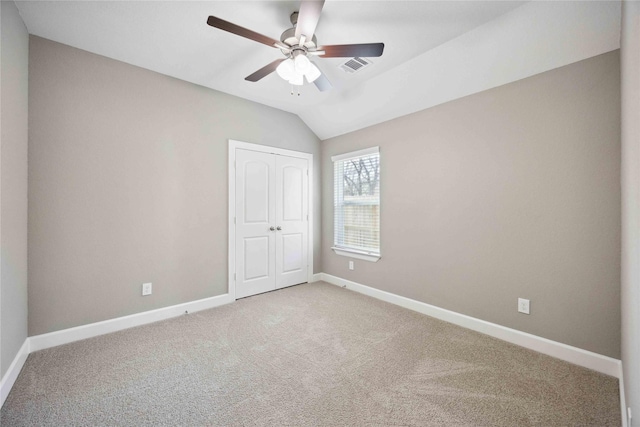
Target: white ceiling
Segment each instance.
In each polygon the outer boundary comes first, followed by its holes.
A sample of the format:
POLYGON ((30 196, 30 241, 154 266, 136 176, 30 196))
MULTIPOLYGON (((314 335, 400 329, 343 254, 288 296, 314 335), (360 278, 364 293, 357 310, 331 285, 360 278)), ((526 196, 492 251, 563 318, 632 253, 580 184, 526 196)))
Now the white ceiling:
POLYGON ((207 16, 213 15, 276 39, 290 26, 289 15, 298 9, 299 2, 245 1, 16 1, 29 33, 297 114, 322 139, 338 135, 598 54, 619 47, 620 2, 537 2, 533 3, 500 1, 329 1, 325 4, 316 32, 319 44, 339 44, 385 42, 383 57, 372 59, 373 65, 356 74, 348 74, 338 68, 347 58, 317 58, 316 62, 335 87, 329 92, 319 92, 313 84, 302 87, 301 96, 290 96, 290 85, 273 73, 256 83, 244 81, 245 77, 275 59, 283 57, 280 51, 206 25, 207 16))

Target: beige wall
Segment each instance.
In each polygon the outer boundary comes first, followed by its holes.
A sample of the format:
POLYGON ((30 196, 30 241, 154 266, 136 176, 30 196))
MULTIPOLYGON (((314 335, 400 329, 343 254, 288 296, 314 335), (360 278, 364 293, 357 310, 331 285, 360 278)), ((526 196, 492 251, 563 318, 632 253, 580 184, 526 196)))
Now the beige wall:
POLYGON ((227 293, 228 138, 313 153, 316 161, 315 210, 316 271, 320 271, 319 140, 297 116, 34 36, 30 43, 29 228, 29 335, 33 335, 227 293), (141 283, 153 282, 153 296, 141 297, 141 283))
POLYGON ((634 425, 638 425, 640 416, 640 200, 640 19, 640 2, 624 1, 622 10, 621 61, 622 93, 622 261, 621 300, 622 322, 622 357, 626 400, 627 406, 632 408, 636 419, 634 425))
POLYGON ((616 358, 620 356, 620 86, 619 51, 615 51, 339 137, 322 142, 323 183, 323 272, 430 304, 616 358), (381 260, 377 263, 355 260, 355 271, 348 271, 348 258, 335 255, 330 248, 333 242, 332 155, 378 145, 381 150, 381 260), (517 314, 517 297, 531 299, 531 315, 517 314))
POLYGON ((0 117, 0 242, 1 253, 0 276, 0 377, 4 376, 27 337, 27 185, 28 101, 28 32, 13 1, 1 1, 0 5, 1 25, 1 53, 0 90, 1 94, 0 117))

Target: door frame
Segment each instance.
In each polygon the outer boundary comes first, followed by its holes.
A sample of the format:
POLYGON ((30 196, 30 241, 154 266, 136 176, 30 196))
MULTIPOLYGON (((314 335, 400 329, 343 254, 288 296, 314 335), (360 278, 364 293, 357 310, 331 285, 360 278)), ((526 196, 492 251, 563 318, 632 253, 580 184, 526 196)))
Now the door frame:
POLYGON ((308 163, 308 168, 309 174, 307 182, 308 188, 308 213, 309 217, 308 226, 308 257, 307 262, 308 266, 307 277, 307 282, 312 282, 313 276, 314 243, 313 226, 314 222, 313 191, 313 154, 246 142, 229 139, 228 180, 229 185, 228 190, 228 294, 236 301, 236 283, 235 276, 236 264, 235 255, 236 251, 235 244, 235 233, 236 199, 235 195, 236 181, 235 164, 236 166, 236 149, 242 149, 266 153, 306 159, 308 163))

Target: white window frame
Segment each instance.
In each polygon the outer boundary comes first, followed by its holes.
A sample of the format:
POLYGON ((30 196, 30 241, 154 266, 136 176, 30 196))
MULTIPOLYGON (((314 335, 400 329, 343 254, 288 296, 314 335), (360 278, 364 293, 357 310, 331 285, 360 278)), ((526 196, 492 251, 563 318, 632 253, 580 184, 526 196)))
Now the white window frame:
MULTIPOLYGON (((342 247, 336 246, 338 224, 335 224, 335 220, 336 216, 334 211, 334 245, 330 248, 338 255, 373 262, 377 262, 381 257, 381 243, 377 253, 360 250, 354 248, 342 247)), ((336 162, 352 158, 360 157, 372 154, 379 153, 379 147, 376 146, 365 149, 341 154, 333 156, 331 158, 334 168, 336 162)), ((336 196, 335 191, 342 191, 342 186, 338 185, 338 187, 334 181, 333 192, 334 201, 336 196)))

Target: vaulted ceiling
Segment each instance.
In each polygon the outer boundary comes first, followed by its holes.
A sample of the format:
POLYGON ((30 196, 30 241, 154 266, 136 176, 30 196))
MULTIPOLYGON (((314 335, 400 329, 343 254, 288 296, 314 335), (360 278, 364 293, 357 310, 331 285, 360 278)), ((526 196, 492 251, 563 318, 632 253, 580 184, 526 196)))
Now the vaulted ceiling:
POLYGON ((319 58, 315 61, 334 86, 329 92, 319 92, 314 85, 303 85, 300 96, 290 94, 290 85, 274 73, 255 83, 244 81, 245 77, 270 62, 283 56, 280 51, 208 26, 206 17, 213 15, 275 39, 290 26, 289 15, 299 9, 299 2, 281 1, 216 1, 202 2, 178 1, 16 1, 29 33, 297 114, 322 139, 352 131, 619 48, 620 3, 615 1, 530 2, 484 1, 329 1, 325 3, 316 31, 319 44, 337 44, 385 42, 383 57, 371 59, 372 64, 352 75, 340 67, 349 58, 319 58))

